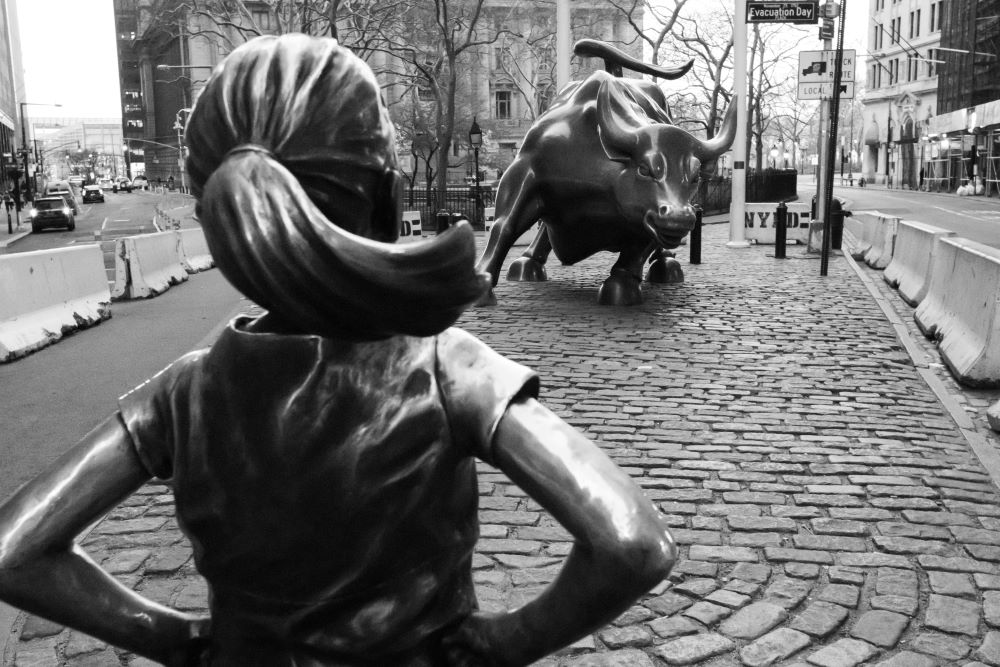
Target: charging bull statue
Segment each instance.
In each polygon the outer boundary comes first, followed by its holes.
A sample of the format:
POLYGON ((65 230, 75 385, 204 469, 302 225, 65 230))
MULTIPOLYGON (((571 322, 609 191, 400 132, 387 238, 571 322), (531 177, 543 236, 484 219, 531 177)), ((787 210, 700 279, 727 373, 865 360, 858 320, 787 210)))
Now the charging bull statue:
MULTIPOLYGON (((584 80, 568 84, 528 132, 517 156, 498 185, 495 223, 477 268, 490 273, 494 287, 503 261, 516 240, 537 221, 544 223, 526 252, 509 267, 509 281, 546 281, 545 263, 550 251, 564 264, 573 264, 600 251, 618 252, 619 257, 599 291, 598 302, 610 305, 632 305, 642 302, 640 283, 644 262, 652 256, 655 260, 646 279, 656 282, 668 282, 665 261, 674 261, 668 251, 677 247, 696 222, 691 202, 701 177, 713 173, 717 158, 730 148, 736 133, 736 103, 731 103, 717 137, 701 140, 673 124, 662 92, 653 82, 619 78, 622 67, 674 80, 686 73, 692 63, 673 70, 646 65, 607 45, 593 40, 581 40, 574 48, 575 54, 604 57, 607 71, 597 71, 584 80)), ((495 302, 491 292, 486 302, 495 302)))

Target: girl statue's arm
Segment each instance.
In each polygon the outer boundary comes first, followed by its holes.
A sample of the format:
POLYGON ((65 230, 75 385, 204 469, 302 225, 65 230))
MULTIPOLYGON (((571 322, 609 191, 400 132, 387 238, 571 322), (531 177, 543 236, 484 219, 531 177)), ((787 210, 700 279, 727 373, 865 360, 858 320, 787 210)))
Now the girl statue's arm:
POLYGON ((494 615, 476 613, 468 618, 446 642, 452 664, 520 665, 529 663, 605 625, 630 607, 638 598, 665 578, 676 559, 676 548, 656 509, 633 481, 592 442, 532 398, 513 403, 499 423, 493 446, 494 463, 515 483, 553 515, 576 539, 560 575, 534 600, 515 611, 494 615))
POLYGON ((0 599, 27 611, 81 631, 99 639, 168 665, 198 664, 198 655, 207 647, 208 618, 181 613, 140 597, 101 569, 73 540, 90 524, 98 520, 149 479, 117 413, 98 426, 45 471, 18 491, 0 507, 0 599))

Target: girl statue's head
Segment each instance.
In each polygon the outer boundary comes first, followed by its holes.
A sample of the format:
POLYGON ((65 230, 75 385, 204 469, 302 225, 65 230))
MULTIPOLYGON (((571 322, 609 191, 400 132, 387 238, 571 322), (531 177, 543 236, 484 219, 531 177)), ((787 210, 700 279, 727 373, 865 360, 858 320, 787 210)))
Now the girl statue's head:
POLYGON ((447 328, 487 288, 487 277, 473 270, 475 248, 471 228, 462 224, 433 240, 397 246, 402 188, 395 155, 393 129, 374 76, 366 64, 332 39, 297 34, 254 39, 235 50, 212 75, 194 107, 185 132, 192 189, 198 200, 198 214, 216 265, 235 286, 293 331, 336 337, 370 339, 398 334, 429 335, 447 328))

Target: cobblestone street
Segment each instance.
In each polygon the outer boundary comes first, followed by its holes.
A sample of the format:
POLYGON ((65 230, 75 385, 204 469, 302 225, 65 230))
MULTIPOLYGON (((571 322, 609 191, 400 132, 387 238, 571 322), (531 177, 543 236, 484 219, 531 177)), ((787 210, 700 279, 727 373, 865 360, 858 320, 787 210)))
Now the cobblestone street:
MULTIPOLYGON (((661 509, 681 550, 672 576, 607 628, 538 664, 549 667, 696 665, 926 666, 1000 664, 1000 509, 996 487, 963 432, 927 382, 869 287, 882 278, 837 253, 831 257, 828 277, 819 277, 819 258, 791 245, 785 262, 773 259, 774 246, 727 249, 728 225, 706 225, 702 265, 687 264, 687 247, 679 249, 686 283, 644 287, 644 304, 626 309, 597 306, 596 292, 614 260, 608 253, 569 268, 552 261, 546 283, 499 283, 496 307, 470 310, 457 324, 541 375, 541 401, 597 442, 638 481, 661 509)), ((480 465, 481 536, 474 565, 481 607, 489 610, 515 607, 535 596, 556 574, 571 545, 568 534, 501 474, 480 465)), ((155 482, 127 501, 89 534, 84 545, 107 569, 146 596, 183 609, 206 609, 207 588, 194 571, 190 550, 173 519, 173 501, 166 486, 155 482)), ((152 665, 48 622, 22 615, 14 629, 21 634, 4 666, 152 665)), ((963 406, 986 447, 996 447, 981 425, 986 396, 963 406)), ((883 284, 875 289, 886 301, 895 298, 883 284)), ((918 341, 918 348, 933 356, 932 344, 918 341)), ((906 306, 893 310, 905 322, 906 306)))

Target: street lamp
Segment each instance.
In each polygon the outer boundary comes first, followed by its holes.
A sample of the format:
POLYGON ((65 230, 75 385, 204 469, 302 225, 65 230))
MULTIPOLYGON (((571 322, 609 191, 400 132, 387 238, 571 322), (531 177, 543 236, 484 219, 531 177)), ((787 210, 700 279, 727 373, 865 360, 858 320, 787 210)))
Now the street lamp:
MULTIPOLYGON (((24 175, 27 201, 33 200, 30 182, 28 177, 29 165, 29 155, 24 108, 28 105, 61 107, 63 105, 56 103, 47 103, 19 102, 20 109, 22 136, 22 144, 24 171, 24 175)), ((18 201, 18 212, 20 212, 20 205, 18 201)))
POLYGON ((193 110, 190 108, 183 108, 177 111, 175 118, 175 123, 173 127, 177 132, 178 162, 178 166, 181 176, 181 191, 187 193, 186 176, 184 162, 182 136, 186 121, 182 123, 182 114, 186 113, 189 114, 193 110))
POLYGON ((772 168, 776 169, 777 167, 776 161, 779 153, 778 149, 776 144, 772 144, 770 152, 770 156, 772 161, 772 168))
POLYGON ((474 226, 478 227, 479 222, 479 208, 481 200, 480 195, 479 170, 479 150, 483 141, 482 131, 474 116, 469 132, 469 145, 474 149, 475 171, 474 175, 475 183, 475 199, 474 204, 475 208, 474 217, 474 226))

